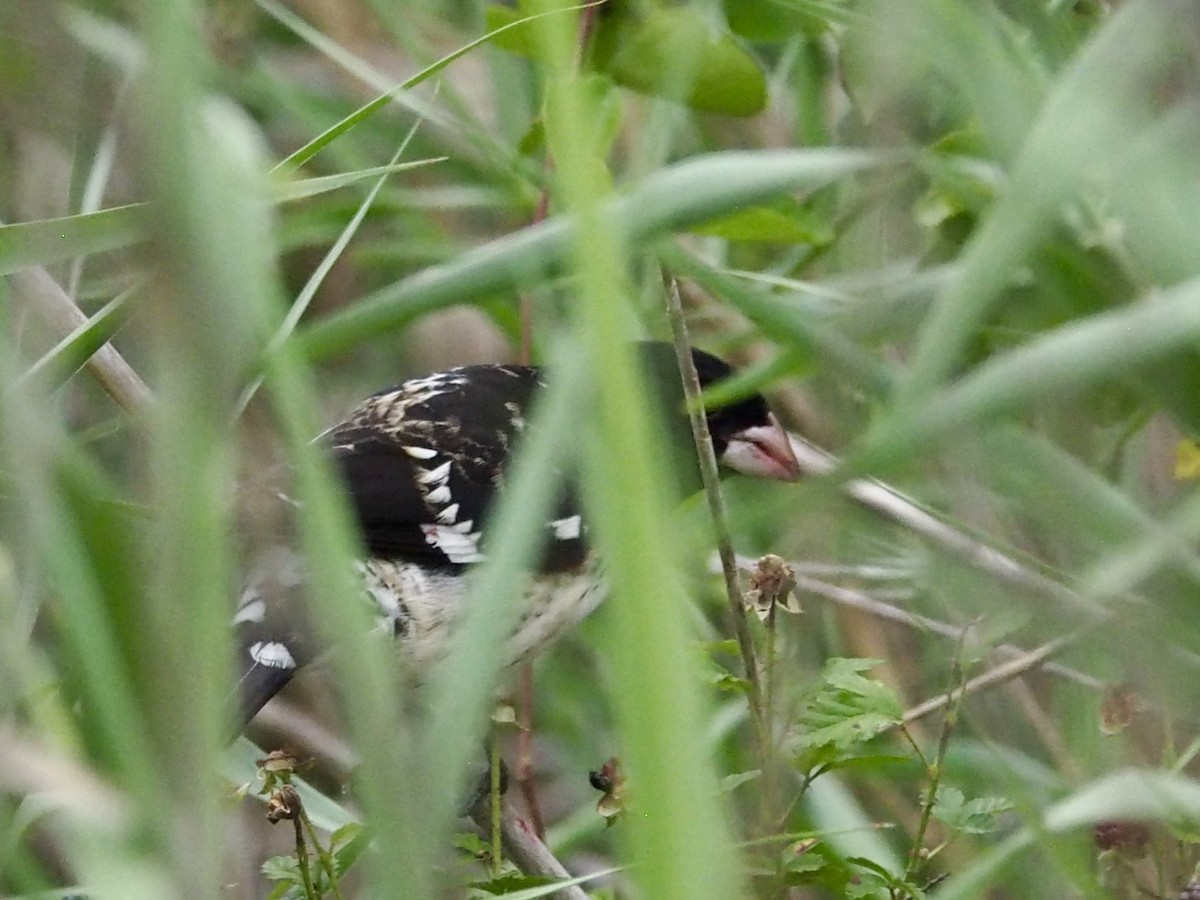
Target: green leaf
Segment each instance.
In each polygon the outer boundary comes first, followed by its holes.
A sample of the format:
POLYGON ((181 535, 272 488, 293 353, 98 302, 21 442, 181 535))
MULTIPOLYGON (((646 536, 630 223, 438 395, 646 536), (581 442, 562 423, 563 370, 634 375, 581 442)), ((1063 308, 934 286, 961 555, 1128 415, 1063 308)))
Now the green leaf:
POLYGON ((286 202, 305 198, 352 185, 364 179, 398 172, 444 161, 447 157, 432 158, 369 168, 365 169, 325 176, 294 180, 279 180, 274 187, 274 194, 277 201, 286 202))
MULTIPOLYGON (((634 245, 673 228, 686 227, 746 203, 753 203, 786 190, 814 186, 895 160, 883 154, 841 148, 833 149, 710 154, 683 162, 648 177, 626 194, 610 200, 597 212, 615 227, 622 228, 625 241, 634 245)), ((455 260, 420 272, 374 293, 348 309, 324 318, 303 332, 305 348, 314 358, 331 356, 384 331, 399 328, 421 315, 454 303, 470 302, 559 269, 573 241, 577 222, 573 216, 558 216, 460 254, 455 260)))
POLYGON ((858 747, 899 723, 903 709, 898 697, 888 686, 861 675, 879 663, 872 660, 836 658, 826 662, 819 684, 804 704, 797 723, 789 735, 789 742, 801 767, 810 770, 817 766, 828 767, 849 758, 858 747))
MULTIPOLYGON (((44 266, 65 260, 132 246, 145 240, 148 234, 146 222, 152 208, 149 204, 139 203, 57 218, 0 225, 0 276, 31 266, 44 266)), ((274 191, 276 202, 289 202, 348 186, 364 179, 439 162, 440 158, 370 168, 357 171, 307 179, 277 182, 274 191)))
POLYGON ((350 823, 339 828, 330 838, 330 849, 334 851, 335 870, 339 877, 347 872, 370 846, 372 835, 363 825, 356 823, 350 823))
POLYGON ((506 23, 440 58, 392 89, 378 96, 339 121, 276 165, 273 171, 290 171, 298 168, 329 144, 390 103, 397 94, 415 87, 474 49, 533 19, 568 11, 568 10, 555 10, 506 23))
POLYGON ((940 785, 932 811, 932 815, 953 830, 964 833, 975 834, 987 834, 999 829, 998 816, 1013 809, 1011 801, 1001 797, 984 797, 967 801, 961 791, 947 785, 940 785))
POLYGON ((294 855, 271 857, 264 861, 261 867, 261 871, 268 880, 279 882, 288 886, 303 884, 299 869, 298 862, 294 855))
POLYGON ((1085 318, 1054 330, 1007 353, 993 357, 966 376, 926 399, 919 408, 896 414, 878 425, 848 469, 862 466, 876 471, 901 454, 910 454, 923 444, 961 433, 988 418, 1011 412, 1047 394, 1066 397, 1137 367, 1163 361, 1170 354, 1190 349, 1200 336, 1200 279, 1193 279, 1161 293, 1148 296, 1143 302, 1085 318))
POLYGON ((847 896, 855 898, 862 897, 878 897, 878 888, 887 888, 890 896, 898 896, 916 900, 924 897, 925 893, 919 888, 894 874, 876 861, 862 857, 850 857, 847 862, 860 869, 859 878, 848 885, 847 896))
POLYGON ((134 288, 116 297, 61 341, 51 350, 39 359, 14 383, 14 387, 27 387, 36 395, 47 395, 58 389, 78 371, 123 326, 130 316, 128 300, 138 290, 134 288))
POLYGON ((724 9, 727 22, 734 33, 749 41, 774 42, 790 40, 800 34, 819 35, 849 21, 853 14, 848 7, 848 0, 724 0, 724 9))
POLYGON ((693 233, 724 238, 731 241, 794 244, 821 246, 831 243, 836 235, 833 226, 799 201, 785 196, 770 204, 738 209, 720 218, 708 221, 692 228, 693 233))
POLYGON ((556 880, 541 876, 530 876, 515 872, 509 872, 485 881, 473 882, 472 887, 490 894, 499 896, 511 894, 519 891, 554 884, 556 880))
POLYGON ((722 793, 730 793, 743 785, 761 778, 761 771, 757 769, 729 775, 722 779, 721 786, 722 793))
POLYGON ((710 679, 710 684, 714 687, 720 690, 734 692, 748 695, 750 688, 749 680, 734 675, 727 672, 718 672, 710 679))
POLYGON ((534 39, 530 27, 515 27, 528 20, 518 9, 493 2, 485 8, 485 28, 495 35, 492 39, 493 46, 526 58, 537 58, 537 43, 534 39))
POLYGON ((35 265, 46 265, 84 255, 116 249, 141 241, 145 236, 143 204, 135 204, 89 213, 29 222, 0 225, 0 276, 35 265))
POLYGON ((619 11, 596 35, 596 63, 619 84, 642 93, 680 101, 697 110, 736 116, 752 116, 764 110, 767 101, 765 76, 755 61, 731 34, 714 31, 706 20, 693 10, 683 7, 655 8, 643 18, 619 11))

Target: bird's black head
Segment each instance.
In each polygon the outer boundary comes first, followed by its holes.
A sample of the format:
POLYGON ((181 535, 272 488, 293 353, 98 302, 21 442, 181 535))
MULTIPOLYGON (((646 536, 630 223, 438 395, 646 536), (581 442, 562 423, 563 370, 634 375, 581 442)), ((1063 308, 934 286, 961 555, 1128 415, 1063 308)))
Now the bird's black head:
MULTIPOLYGON (((762 395, 756 393, 732 403, 708 410, 706 416, 718 462, 727 469, 752 476, 791 481, 799 479, 800 470, 787 435, 762 395)), ((644 342, 639 345, 644 361, 653 379, 662 387, 667 404, 678 408, 682 403, 682 390, 674 347, 662 342, 644 342)), ((692 355, 701 387, 706 389, 732 376, 735 372, 724 360, 704 351, 693 348, 692 355)))

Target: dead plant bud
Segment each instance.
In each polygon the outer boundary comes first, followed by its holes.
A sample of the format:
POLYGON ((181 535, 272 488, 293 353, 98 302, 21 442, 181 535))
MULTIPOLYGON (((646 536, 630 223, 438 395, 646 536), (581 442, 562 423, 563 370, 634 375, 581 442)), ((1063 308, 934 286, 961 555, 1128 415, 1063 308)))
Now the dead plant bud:
POLYGON ((1113 736, 1125 730, 1137 715, 1145 710, 1145 703, 1130 682, 1122 682, 1107 687, 1102 701, 1100 729, 1103 734, 1113 736))
POLYGON ((282 773, 291 774, 295 773, 298 767, 298 760, 291 752, 285 749, 272 750, 265 758, 256 761, 256 765, 262 773, 278 774, 282 773))
POLYGON ((299 817, 302 806, 300 795, 292 785, 284 784, 275 790, 267 801, 266 808, 266 818, 272 825, 283 819, 293 820, 299 817))
POLYGON ((753 611, 760 620, 766 620, 775 609, 798 615, 802 610, 795 592, 796 584, 795 572, 789 564, 781 558, 773 554, 766 554, 757 561, 749 577, 749 587, 744 596, 746 608, 753 611))
POLYGON ((597 812, 606 820, 606 824, 611 825, 615 819, 625 808, 625 780, 619 759, 613 756, 598 770, 589 772, 589 782, 596 790, 601 791, 603 795, 597 803, 597 812))

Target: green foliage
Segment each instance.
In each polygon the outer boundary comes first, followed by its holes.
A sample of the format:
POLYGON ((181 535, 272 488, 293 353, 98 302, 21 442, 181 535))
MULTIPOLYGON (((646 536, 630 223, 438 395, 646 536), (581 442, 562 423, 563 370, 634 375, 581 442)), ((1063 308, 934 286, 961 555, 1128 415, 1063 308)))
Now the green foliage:
POLYGON ((806 773, 833 768, 848 762, 864 749, 862 745, 899 724, 903 711, 899 698, 892 689, 880 682, 865 677, 862 673, 879 664, 877 660, 835 658, 826 661, 819 680, 806 698, 790 732, 789 746, 796 768, 806 773))
MULTIPOLYGON (((749 117, 761 112, 766 102, 766 80, 757 63, 731 35, 714 28, 709 18, 685 6, 655 3, 645 4, 613 4, 598 17, 588 62, 618 85, 651 95, 678 100, 699 111, 749 117)), ((523 21, 522 11, 536 4, 525 2, 515 9, 499 4, 489 4, 485 12, 489 29, 511 28, 495 38, 497 45, 525 57, 539 58, 539 49, 531 27, 514 28, 523 21)))
POLYGON ((299 14, 273 0, 49 1, 0 7, 0 895, 165 896, 550 896, 556 889, 469 836, 451 853, 454 813, 492 705, 502 642, 537 530, 568 472, 577 474, 613 590, 610 603, 537 667, 535 748, 551 846, 571 871, 596 858, 622 872, 590 895, 699 898, 1175 896, 1200 861, 1196 664, 1200 518, 1192 460, 1200 430, 1200 185, 1197 180, 1200 14, 1187 0, 608 0, 600 4, 310 0, 299 14), (372 639, 350 563, 359 549, 336 481, 310 441, 354 399, 411 374, 480 357, 511 357, 522 314, 527 297, 534 357, 555 373, 509 483, 461 635, 416 702, 407 702, 386 642, 372 639), (659 449, 626 348, 632 338, 664 334, 663 277, 678 279, 693 339, 739 363, 740 375, 708 398, 716 405, 761 389, 787 424, 843 457, 799 485, 724 483, 734 550, 795 560, 804 615, 753 621, 752 672, 713 574, 704 504, 668 508, 660 494, 659 449), (305 850, 288 849, 292 820, 263 828, 276 843, 233 842, 228 783, 249 784, 256 751, 223 745, 229 612, 257 546, 288 532, 308 559, 307 611, 339 648, 322 674, 338 697, 331 722, 280 714, 289 740, 313 736, 311 786, 288 774, 306 815, 305 850), (292 522, 263 521, 249 486, 269 470, 304 512, 292 522), (951 659, 970 659, 976 681, 932 715, 957 670, 951 659), (629 780, 598 798, 586 775, 604 767, 629 780), (226 876, 261 870, 266 877, 222 889, 226 876))
POLYGON ((965 795, 957 789, 944 785, 940 785, 932 811, 933 816, 954 831, 970 834, 986 834, 996 831, 999 826, 997 819, 1001 814, 1009 812, 1013 807, 1012 802, 1004 798, 994 797, 986 797, 966 800, 965 795))

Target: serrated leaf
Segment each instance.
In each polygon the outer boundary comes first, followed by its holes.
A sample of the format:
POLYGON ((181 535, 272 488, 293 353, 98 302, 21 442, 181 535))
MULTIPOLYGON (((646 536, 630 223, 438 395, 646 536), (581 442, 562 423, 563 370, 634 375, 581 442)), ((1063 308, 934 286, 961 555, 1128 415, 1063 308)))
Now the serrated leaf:
POLYGON ((1014 805, 1008 799, 1000 797, 988 797, 978 798, 968 801, 960 790, 943 784, 939 789, 932 811, 932 815, 953 830, 964 833, 975 834, 986 834, 997 830, 999 826, 997 819, 1001 814, 1010 811, 1014 805))
POLYGON ((879 663, 872 660, 835 658, 827 661, 817 687, 806 701, 796 724, 789 736, 791 745, 799 759, 811 765, 829 766, 845 759, 850 751, 899 723, 903 712, 902 706, 894 691, 880 682, 865 677, 861 674, 879 663))
POLYGON ((277 856, 266 859, 260 869, 263 875, 271 881, 282 882, 290 885, 294 884, 298 885, 302 883, 296 856, 277 856))

